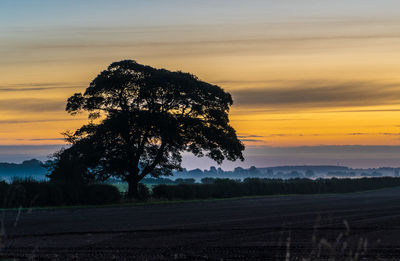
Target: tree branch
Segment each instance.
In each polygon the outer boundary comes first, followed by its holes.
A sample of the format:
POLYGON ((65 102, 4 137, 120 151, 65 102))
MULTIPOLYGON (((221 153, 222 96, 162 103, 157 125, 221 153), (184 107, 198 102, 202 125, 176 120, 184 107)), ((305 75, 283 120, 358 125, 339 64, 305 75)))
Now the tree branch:
POLYGON ((144 177, 152 171, 153 171, 162 158, 166 144, 167 143, 162 142, 159 149, 158 149, 156 157, 155 157, 153 162, 151 165, 147 165, 143 170, 141 174, 139 175, 142 179, 144 177))

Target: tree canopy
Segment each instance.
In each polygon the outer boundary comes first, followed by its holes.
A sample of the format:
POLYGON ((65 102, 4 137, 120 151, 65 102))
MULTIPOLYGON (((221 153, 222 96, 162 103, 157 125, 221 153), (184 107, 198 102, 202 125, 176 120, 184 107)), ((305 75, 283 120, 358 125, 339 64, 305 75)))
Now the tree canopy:
POLYGON ((244 145, 238 138, 234 129, 229 123, 228 113, 233 101, 231 95, 218 86, 201 81, 194 75, 178 71, 174 72, 164 69, 158 69, 128 60, 113 63, 93 80, 84 93, 76 93, 67 100, 66 111, 73 115, 84 111, 88 112, 89 123, 73 132, 67 133, 67 140, 73 145, 57 156, 56 165, 61 166, 64 158, 82 163, 86 168, 79 168, 80 172, 92 175, 99 179, 105 179, 111 176, 121 178, 129 183, 129 193, 134 196, 137 191, 137 183, 147 175, 157 177, 161 175, 170 175, 173 170, 181 170, 182 152, 190 152, 199 157, 206 156, 220 164, 226 159, 232 161, 243 158, 244 145), (70 153, 69 157, 61 155, 70 153))

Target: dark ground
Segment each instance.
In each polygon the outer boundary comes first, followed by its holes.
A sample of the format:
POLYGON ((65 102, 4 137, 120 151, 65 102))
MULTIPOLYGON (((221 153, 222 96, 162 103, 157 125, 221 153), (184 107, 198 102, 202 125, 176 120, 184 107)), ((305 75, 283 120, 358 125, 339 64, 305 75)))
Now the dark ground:
POLYGON ((79 209, 37 210, 26 212, 9 211, 1 213, 5 235, 2 239, 3 249, 0 256, 7 257, 27 258, 39 260, 183 260, 301 260, 305 258, 316 260, 333 257, 337 260, 400 260, 400 187, 381 190, 350 194, 320 195, 279 196, 251 199, 242 199, 188 203, 79 209))

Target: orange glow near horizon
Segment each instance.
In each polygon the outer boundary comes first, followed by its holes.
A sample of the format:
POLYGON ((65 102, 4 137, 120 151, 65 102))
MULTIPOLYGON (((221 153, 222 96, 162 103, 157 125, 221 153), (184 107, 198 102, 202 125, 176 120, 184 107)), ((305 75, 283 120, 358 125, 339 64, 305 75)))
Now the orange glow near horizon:
POLYGON ((57 25, 38 25, 30 27, 29 22, 19 27, 0 27, 1 40, 0 45, 0 145, 16 145, 63 144, 61 133, 67 130, 74 130, 87 121, 82 115, 70 116, 64 110, 66 99, 74 93, 84 91, 94 77, 112 62, 124 59, 130 59, 159 68, 190 72, 205 81, 219 85, 232 94, 235 102, 230 113, 231 122, 246 145, 290 146, 339 145, 400 145, 400 54, 399 21, 397 16, 386 17, 381 14, 362 13, 344 17, 328 13, 336 11, 339 15, 346 4, 336 6, 333 10, 321 9, 322 15, 318 16, 310 11, 309 19, 285 12, 287 7, 284 3, 276 4, 277 14, 272 13, 267 16, 261 11, 255 14, 246 9, 249 16, 233 18, 227 14, 222 16, 227 20, 220 20, 210 15, 210 25, 200 20, 193 24, 180 21, 164 24, 162 18, 151 20, 148 25, 137 24, 133 21, 125 26, 114 25, 106 26, 69 24, 69 19, 57 25))

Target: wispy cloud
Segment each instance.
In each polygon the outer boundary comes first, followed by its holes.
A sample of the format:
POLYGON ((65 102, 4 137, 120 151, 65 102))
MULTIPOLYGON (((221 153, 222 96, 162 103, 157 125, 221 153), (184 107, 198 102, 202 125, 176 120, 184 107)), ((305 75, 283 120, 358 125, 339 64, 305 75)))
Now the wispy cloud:
POLYGON ((9 120, 0 120, 0 124, 21 124, 38 123, 42 123, 57 122, 76 121, 81 121, 86 119, 84 118, 79 118, 73 117, 75 118, 57 119, 44 119, 26 120, 13 119, 9 120))
POLYGON ((386 136, 400 136, 400 133, 381 133, 383 132, 377 133, 360 133, 354 132, 356 133, 337 133, 333 134, 331 133, 323 134, 317 133, 307 134, 299 133, 295 134, 281 133, 277 133, 271 134, 264 136, 258 136, 261 137, 269 138, 274 137, 308 137, 327 136, 337 135, 339 136, 343 135, 352 136, 359 136, 372 135, 377 136, 381 135, 386 136))
POLYGON ((261 138, 265 136, 255 135, 250 135, 242 134, 237 136, 240 138, 261 138))
POLYGON ((400 136, 400 133, 379 133, 380 135, 391 136, 400 136))
POLYGON ((0 111, 7 112, 5 111, 28 112, 41 112, 58 111, 62 111, 65 109, 65 105, 66 101, 64 100, 54 100, 48 99, 30 98, 32 99, 26 98, 15 98, 13 99, 4 99, 0 100, 0 111))
POLYGON ((37 138, 33 139, 16 139, 19 141, 63 141, 66 139, 62 138, 37 138))
POLYGON ((242 135, 238 135, 238 137, 241 141, 246 142, 261 142, 264 140, 260 139, 264 137, 264 136, 248 134, 240 134, 242 135))
POLYGON ((57 82, 53 82, 51 83, 45 82, 41 83, 32 83, 10 84, 6 84, 0 85, 0 92, 15 92, 36 91, 53 90, 64 89, 68 89, 81 88, 85 86, 85 83, 77 83, 57 82))
POLYGON ((127 53, 144 58, 150 58, 167 59, 171 57, 211 56, 240 55, 278 55, 314 53, 321 51, 329 51, 333 49, 352 48, 362 46, 371 46, 371 41, 375 40, 394 41, 400 39, 400 32, 397 27, 398 18, 392 19, 383 18, 377 19, 333 17, 321 19, 317 17, 305 19, 296 18, 293 22, 272 21, 236 23, 191 24, 142 26, 95 26, 91 27, 67 26, 36 28, 29 27, 23 28, 14 28, 8 31, 3 29, 5 37, 0 44, 0 52, 3 56, 0 64, 25 63, 30 59, 36 62, 55 62, 76 60, 89 57, 93 59, 117 57, 127 53))
POLYGON ((244 138, 240 138, 241 141, 246 142, 262 142, 262 140, 252 139, 244 138))
POLYGON ((360 113, 364 112, 366 113, 373 112, 399 112, 400 110, 400 109, 358 109, 356 110, 341 110, 329 111, 332 112, 341 112, 345 113, 350 112, 362 112, 360 113))
POLYGON ((400 100, 400 84, 382 84, 374 82, 351 82, 337 83, 333 82, 329 83, 300 82, 296 85, 291 85, 285 86, 284 84, 278 87, 273 87, 246 89, 233 91, 235 103, 240 106, 262 106, 263 110, 267 109, 291 109, 328 108, 357 106, 358 107, 379 105, 398 104, 400 100))

